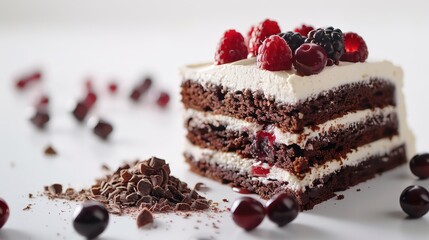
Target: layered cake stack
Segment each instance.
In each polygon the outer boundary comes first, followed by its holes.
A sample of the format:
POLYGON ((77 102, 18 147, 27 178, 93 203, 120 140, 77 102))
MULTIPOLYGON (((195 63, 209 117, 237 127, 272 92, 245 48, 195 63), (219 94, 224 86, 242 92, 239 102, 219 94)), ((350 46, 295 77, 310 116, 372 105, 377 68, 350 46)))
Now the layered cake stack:
MULTIPOLYGON (((391 169, 407 161, 407 157, 414 153, 412 136, 406 124, 404 102, 402 91, 402 70, 388 61, 366 62, 366 56, 360 58, 352 55, 362 49, 348 50, 349 39, 341 34, 344 52, 340 54, 329 52, 329 48, 313 39, 314 29, 298 46, 284 35, 266 34, 254 57, 238 60, 234 58, 230 61, 218 62, 220 54, 216 54, 216 62, 188 65, 181 69, 182 84, 181 88, 182 100, 185 110, 185 126, 187 130, 187 143, 184 155, 192 170, 205 176, 241 187, 268 198, 279 192, 287 192, 297 197, 302 210, 311 209, 315 205, 334 196, 336 191, 343 190, 373 177, 378 173, 391 169), (315 56, 320 70, 302 57, 311 55, 311 51, 320 51, 315 56), (298 61, 302 62, 315 71, 307 71, 298 61), (282 61, 284 66, 277 70, 275 64, 282 61), (289 53, 289 63, 281 58, 289 53)), ((217 50, 232 41, 231 33, 225 33, 217 50)), ((263 35, 266 20, 254 29, 260 28, 259 32, 250 36, 250 42, 255 35, 263 35)), ((336 36, 328 28, 322 31, 334 41, 336 36)), ((234 44, 241 41, 241 37, 236 37, 234 44)))

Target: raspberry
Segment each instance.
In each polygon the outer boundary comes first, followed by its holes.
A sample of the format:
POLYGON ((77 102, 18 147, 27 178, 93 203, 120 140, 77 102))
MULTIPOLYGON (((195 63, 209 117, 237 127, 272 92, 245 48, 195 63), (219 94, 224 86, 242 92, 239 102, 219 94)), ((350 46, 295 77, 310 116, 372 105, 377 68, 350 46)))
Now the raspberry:
POLYGON ((215 63, 218 65, 237 61, 246 58, 248 53, 247 48, 245 44, 243 36, 235 30, 227 30, 219 41, 215 55, 215 63))
POLYGON ((266 39, 264 41, 260 47, 258 53, 257 60, 257 64, 259 68, 272 71, 290 70, 292 66, 292 52, 290 48, 284 39, 277 35, 273 35, 266 39))
POLYGON ((338 65, 341 57, 344 53, 344 37, 342 31, 339 29, 334 29, 333 27, 329 27, 325 29, 319 28, 308 33, 308 37, 305 42, 308 43, 314 43, 319 45, 324 48, 328 56, 331 61, 328 60, 328 65, 332 65, 333 62, 338 65))
POLYGON ((294 29, 294 32, 296 32, 300 34, 305 37, 307 36, 310 31, 314 30, 314 27, 309 25, 302 24, 301 26, 294 29))
POLYGON ((254 30, 255 30, 256 27, 255 26, 251 26, 251 27, 247 33, 245 41, 247 46, 249 46, 249 42, 254 30))
POLYGON ((342 56, 341 59, 342 61, 353 62, 363 62, 367 59, 368 55, 368 49, 366 44, 362 37, 357 34, 358 33, 349 32, 344 34, 345 52, 342 56))
POLYGON ((281 32, 280 28, 277 23, 278 22, 267 19, 266 20, 262 22, 256 27, 254 29, 252 32, 249 42, 249 52, 252 56, 256 56, 258 52, 258 50, 262 43, 265 39, 272 35, 278 34, 281 32))
POLYGON ((293 54, 295 54, 296 49, 301 46, 304 42, 305 41, 305 37, 301 36, 299 33, 295 33, 290 31, 285 33, 280 33, 279 36, 283 38, 288 44, 291 49, 293 54))

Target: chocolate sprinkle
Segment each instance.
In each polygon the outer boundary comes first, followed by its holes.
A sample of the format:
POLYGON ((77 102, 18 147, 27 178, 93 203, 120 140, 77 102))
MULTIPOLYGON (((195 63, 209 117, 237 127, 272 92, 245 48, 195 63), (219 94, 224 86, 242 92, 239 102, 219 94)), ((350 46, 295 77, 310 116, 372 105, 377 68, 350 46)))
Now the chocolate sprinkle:
POLYGON ((143 208, 141 212, 138 215, 136 220, 138 229, 139 228, 141 228, 151 223, 153 223, 153 216, 151 212, 147 208, 143 208))

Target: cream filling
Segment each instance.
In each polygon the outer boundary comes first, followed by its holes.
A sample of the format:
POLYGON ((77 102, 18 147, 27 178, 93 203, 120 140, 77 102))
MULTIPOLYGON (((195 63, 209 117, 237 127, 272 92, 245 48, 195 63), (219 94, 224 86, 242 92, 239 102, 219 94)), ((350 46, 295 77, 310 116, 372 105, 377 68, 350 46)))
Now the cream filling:
MULTIPOLYGON (((305 148, 308 140, 319 136, 326 133, 330 130, 346 128, 354 124, 365 121, 374 116, 385 116, 384 120, 388 120, 387 116, 390 114, 395 113, 396 108, 392 106, 388 106, 383 108, 377 108, 373 110, 367 109, 347 114, 339 118, 334 119, 318 125, 316 127, 317 130, 313 130, 308 127, 304 128, 303 132, 299 134, 288 132, 282 132, 278 127, 273 127, 273 133, 275 137, 275 142, 288 145, 295 144, 299 145, 303 149, 305 148)), ((223 115, 219 115, 210 113, 197 111, 192 109, 185 109, 185 119, 193 118, 189 125, 192 127, 200 127, 208 123, 217 126, 225 125, 227 130, 236 131, 247 131, 256 134, 256 132, 263 129, 263 125, 249 122, 223 115)))
MULTIPOLYGON (((384 155, 405 142, 399 137, 398 136, 391 138, 385 138, 357 148, 350 153, 342 160, 332 160, 320 165, 312 166, 303 179, 298 178, 297 176, 281 168, 273 166, 266 177, 260 177, 254 176, 253 179, 266 183, 274 181, 288 182, 287 188, 297 191, 305 191, 305 187, 309 186, 310 188, 314 187, 313 182, 337 171, 346 166, 356 166, 370 157, 374 155, 384 155)), ((241 174, 247 174, 252 175, 252 166, 261 164, 254 159, 245 159, 234 153, 229 153, 200 148, 200 147, 193 145, 187 141, 186 145, 185 152, 192 155, 196 161, 207 161, 211 164, 216 164, 222 168, 230 170, 237 171, 241 174)))

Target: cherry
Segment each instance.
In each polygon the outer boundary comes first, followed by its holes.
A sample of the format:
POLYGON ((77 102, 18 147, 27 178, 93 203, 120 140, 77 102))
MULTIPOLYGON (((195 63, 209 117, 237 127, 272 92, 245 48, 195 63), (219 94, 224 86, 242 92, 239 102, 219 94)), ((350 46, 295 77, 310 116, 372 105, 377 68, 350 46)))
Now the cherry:
POLYGON ((268 168, 261 166, 257 165, 259 166, 253 166, 251 167, 252 175, 255 176, 262 177, 266 177, 270 172, 270 168, 268 168))
POLYGON ((425 188, 416 185, 412 185, 404 189, 400 196, 400 205, 403 211, 411 218, 419 218, 425 215, 429 210, 429 192, 425 188))
POLYGON ((93 130, 94 134, 98 136, 103 139, 107 139, 109 135, 110 135, 113 130, 113 126, 109 123, 103 120, 99 120, 99 121, 96 125, 93 130))
POLYGON ((258 226, 263 220, 265 216, 265 209, 263 205, 258 201, 252 198, 248 197, 243 197, 234 201, 234 202, 231 208, 232 217, 234 222, 239 226, 248 231, 252 230, 258 226))
POLYGON ((410 161, 410 169, 413 174, 421 179, 429 178, 429 154, 427 153, 423 153, 425 154, 418 154, 413 157, 410 161))
POLYGON ((267 213, 269 219, 275 223, 280 227, 282 227, 293 221, 297 216, 299 212, 300 208, 296 198, 286 193, 280 193, 269 200, 266 205, 267 213))
POLYGON ((0 198, 0 229, 2 228, 7 221, 9 217, 10 213, 9 207, 8 206, 4 199, 0 198))
POLYGON ((165 92, 161 92, 157 100, 157 104, 161 107, 163 108, 166 107, 169 102, 170 98, 169 94, 165 92))
POLYGON ((75 209, 73 216, 73 225, 76 231, 81 235, 89 239, 96 238, 98 236, 107 228, 109 220, 109 215, 107 210, 101 203, 93 201, 86 201, 75 209))
POLYGON ((269 159, 273 159, 274 157, 275 152, 274 147, 275 136, 272 132, 263 130, 256 132, 256 134, 255 139, 251 145, 251 152, 256 159, 260 161, 266 161, 269 159))
POLYGON ((319 73, 323 70, 327 63, 328 58, 325 50, 320 46, 316 44, 312 43, 303 43, 295 52, 295 56, 293 64, 298 73, 305 76, 319 73))

